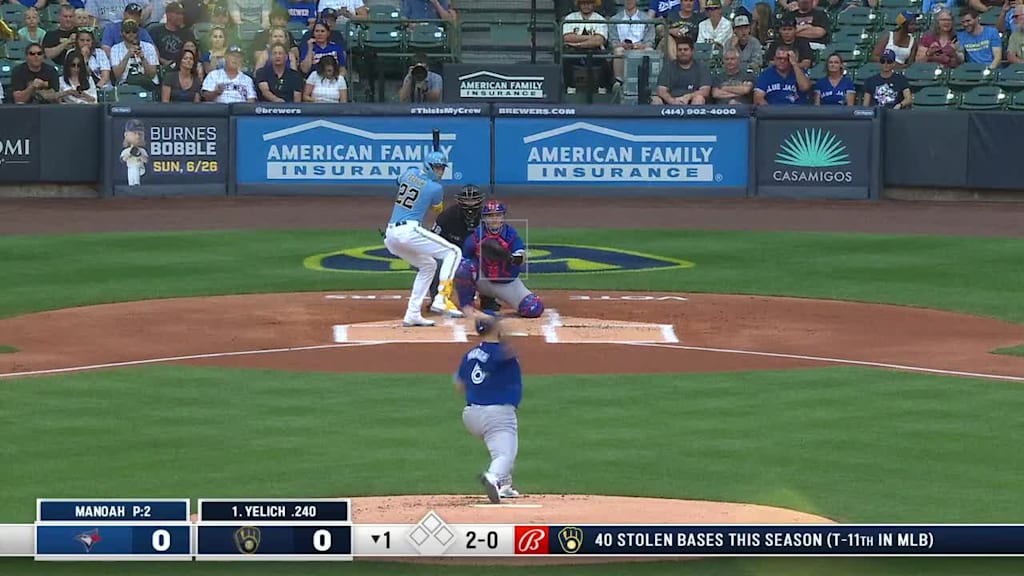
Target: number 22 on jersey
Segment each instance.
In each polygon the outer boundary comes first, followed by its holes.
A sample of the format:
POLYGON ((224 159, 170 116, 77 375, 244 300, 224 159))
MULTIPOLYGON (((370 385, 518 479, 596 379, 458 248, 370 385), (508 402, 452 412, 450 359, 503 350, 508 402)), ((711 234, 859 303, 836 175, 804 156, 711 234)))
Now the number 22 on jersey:
POLYGON ((398 193, 396 197, 395 203, 409 209, 413 209, 420 192, 419 188, 412 187, 405 183, 402 183, 399 187, 398 193))

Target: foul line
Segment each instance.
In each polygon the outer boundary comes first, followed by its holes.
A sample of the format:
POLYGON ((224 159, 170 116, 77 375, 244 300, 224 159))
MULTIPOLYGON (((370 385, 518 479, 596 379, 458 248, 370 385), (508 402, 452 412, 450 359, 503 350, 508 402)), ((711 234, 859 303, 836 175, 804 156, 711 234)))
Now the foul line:
POLYGON ((542 327, 542 332, 547 343, 559 343, 560 341, 557 331, 557 327, 562 325, 560 315, 556 309, 550 308, 548 311, 548 320, 542 327))
POLYGON ((764 352, 734 349, 651 343, 621 342, 626 345, 654 347, 695 351, 759 356, 812 361, 894 369, 915 372, 1011 381, 1024 382, 1024 377, 940 369, 888 363, 794 354, 764 352))
POLYGON ((319 345, 270 349, 188 355, 117 362, 52 369, 5 373, 0 373, 0 378, 8 378, 95 370, 139 365, 171 362, 187 360, 215 358, 237 356, 292 352, 375 345, 382 342, 358 342, 354 343, 319 345))

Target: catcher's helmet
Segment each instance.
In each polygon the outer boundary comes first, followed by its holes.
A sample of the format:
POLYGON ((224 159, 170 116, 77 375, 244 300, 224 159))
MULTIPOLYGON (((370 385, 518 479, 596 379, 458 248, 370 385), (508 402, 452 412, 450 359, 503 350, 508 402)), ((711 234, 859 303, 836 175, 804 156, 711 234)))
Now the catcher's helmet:
POLYGON ((471 184, 465 186, 456 194, 455 198, 460 206, 479 206, 483 201, 483 192, 478 186, 471 184))
POLYGON ((438 181, 442 178, 434 171, 435 166, 448 167, 448 160, 442 151, 433 151, 428 153, 423 162, 423 171, 433 180, 438 181))

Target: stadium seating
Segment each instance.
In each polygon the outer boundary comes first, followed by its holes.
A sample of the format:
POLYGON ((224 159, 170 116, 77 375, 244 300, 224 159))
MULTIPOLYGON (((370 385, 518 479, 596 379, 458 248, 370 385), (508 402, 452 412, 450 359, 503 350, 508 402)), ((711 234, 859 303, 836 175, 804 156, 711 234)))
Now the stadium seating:
POLYGON ((16 29, 23 26, 23 17, 26 9, 22 4, 16 2, 12 4, 4 4, 0 5, 0 15, 12 28, 16 29))
POLYGON ((944 86, 929 86, 914 92, 913 99, 913 106, 919 108, 947 108, 956 105, 956 98, 954 93, 944 86))
POLYGON ((118 103, 139 103, 152 102, 158 99, 155 94, 141 87, 132 85, 122 84, 117 87, 116 92, 116 98, 118 103))
POLYGON ((10 40, 5 43, 6 48, 5 52, 7 60, 24 60, 26 57, 26 50, 29 43, 21 40, 10 40))
POLYGON ((1024 90, 1024 64, 1013 64, 999 70, 996 76, 995 84, 1005 91, 1010 92, 1015 92, 1024 90))
POLYGON ((965 63, 951 70, 948 81, 949 86, 955 89, 963 90, 990 83, 993 79, 993 74, 987 65, 976 63, 965 63))
POLYGON ((1006 95, 999 87, 992 85, 987 86, 978 86, 962 94, 958 108, 965 110, 997 110, 1002 108, 1006 95))
POLYGON ((904 75, 913 89, 931 86, 937 86, 946 83, 946 71, 941 65, 932 63, 915 63, 904 70, 904 75))
POLYGON ((856 87, 858 91, 862 90, 865 81, 881 72, 881 65, 878 63, 870 62, 864 64, 856 70, 854 81, 856 87))
POLYGON ((1007 100, 1006 106, 1007 110, 1016 111, 1020 111, 1024 112, 1024 91, 1019 91, 1012 94, 1007 100))

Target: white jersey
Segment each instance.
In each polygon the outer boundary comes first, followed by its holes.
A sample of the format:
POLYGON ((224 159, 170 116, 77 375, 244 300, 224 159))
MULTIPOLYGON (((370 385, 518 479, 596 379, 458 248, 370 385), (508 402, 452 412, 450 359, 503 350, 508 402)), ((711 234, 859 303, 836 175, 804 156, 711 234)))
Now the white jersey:
POLYGON ((216 91, 220 84, 226 85, 224 91, 217 97, 216 102, 221 103, 229 103, 255 101, 256 97, 256 89, 251 78, 240 71, 234 77, 230 77, 225 69, 215 69, 205 76, 202 86, 202 91, 216 91))

